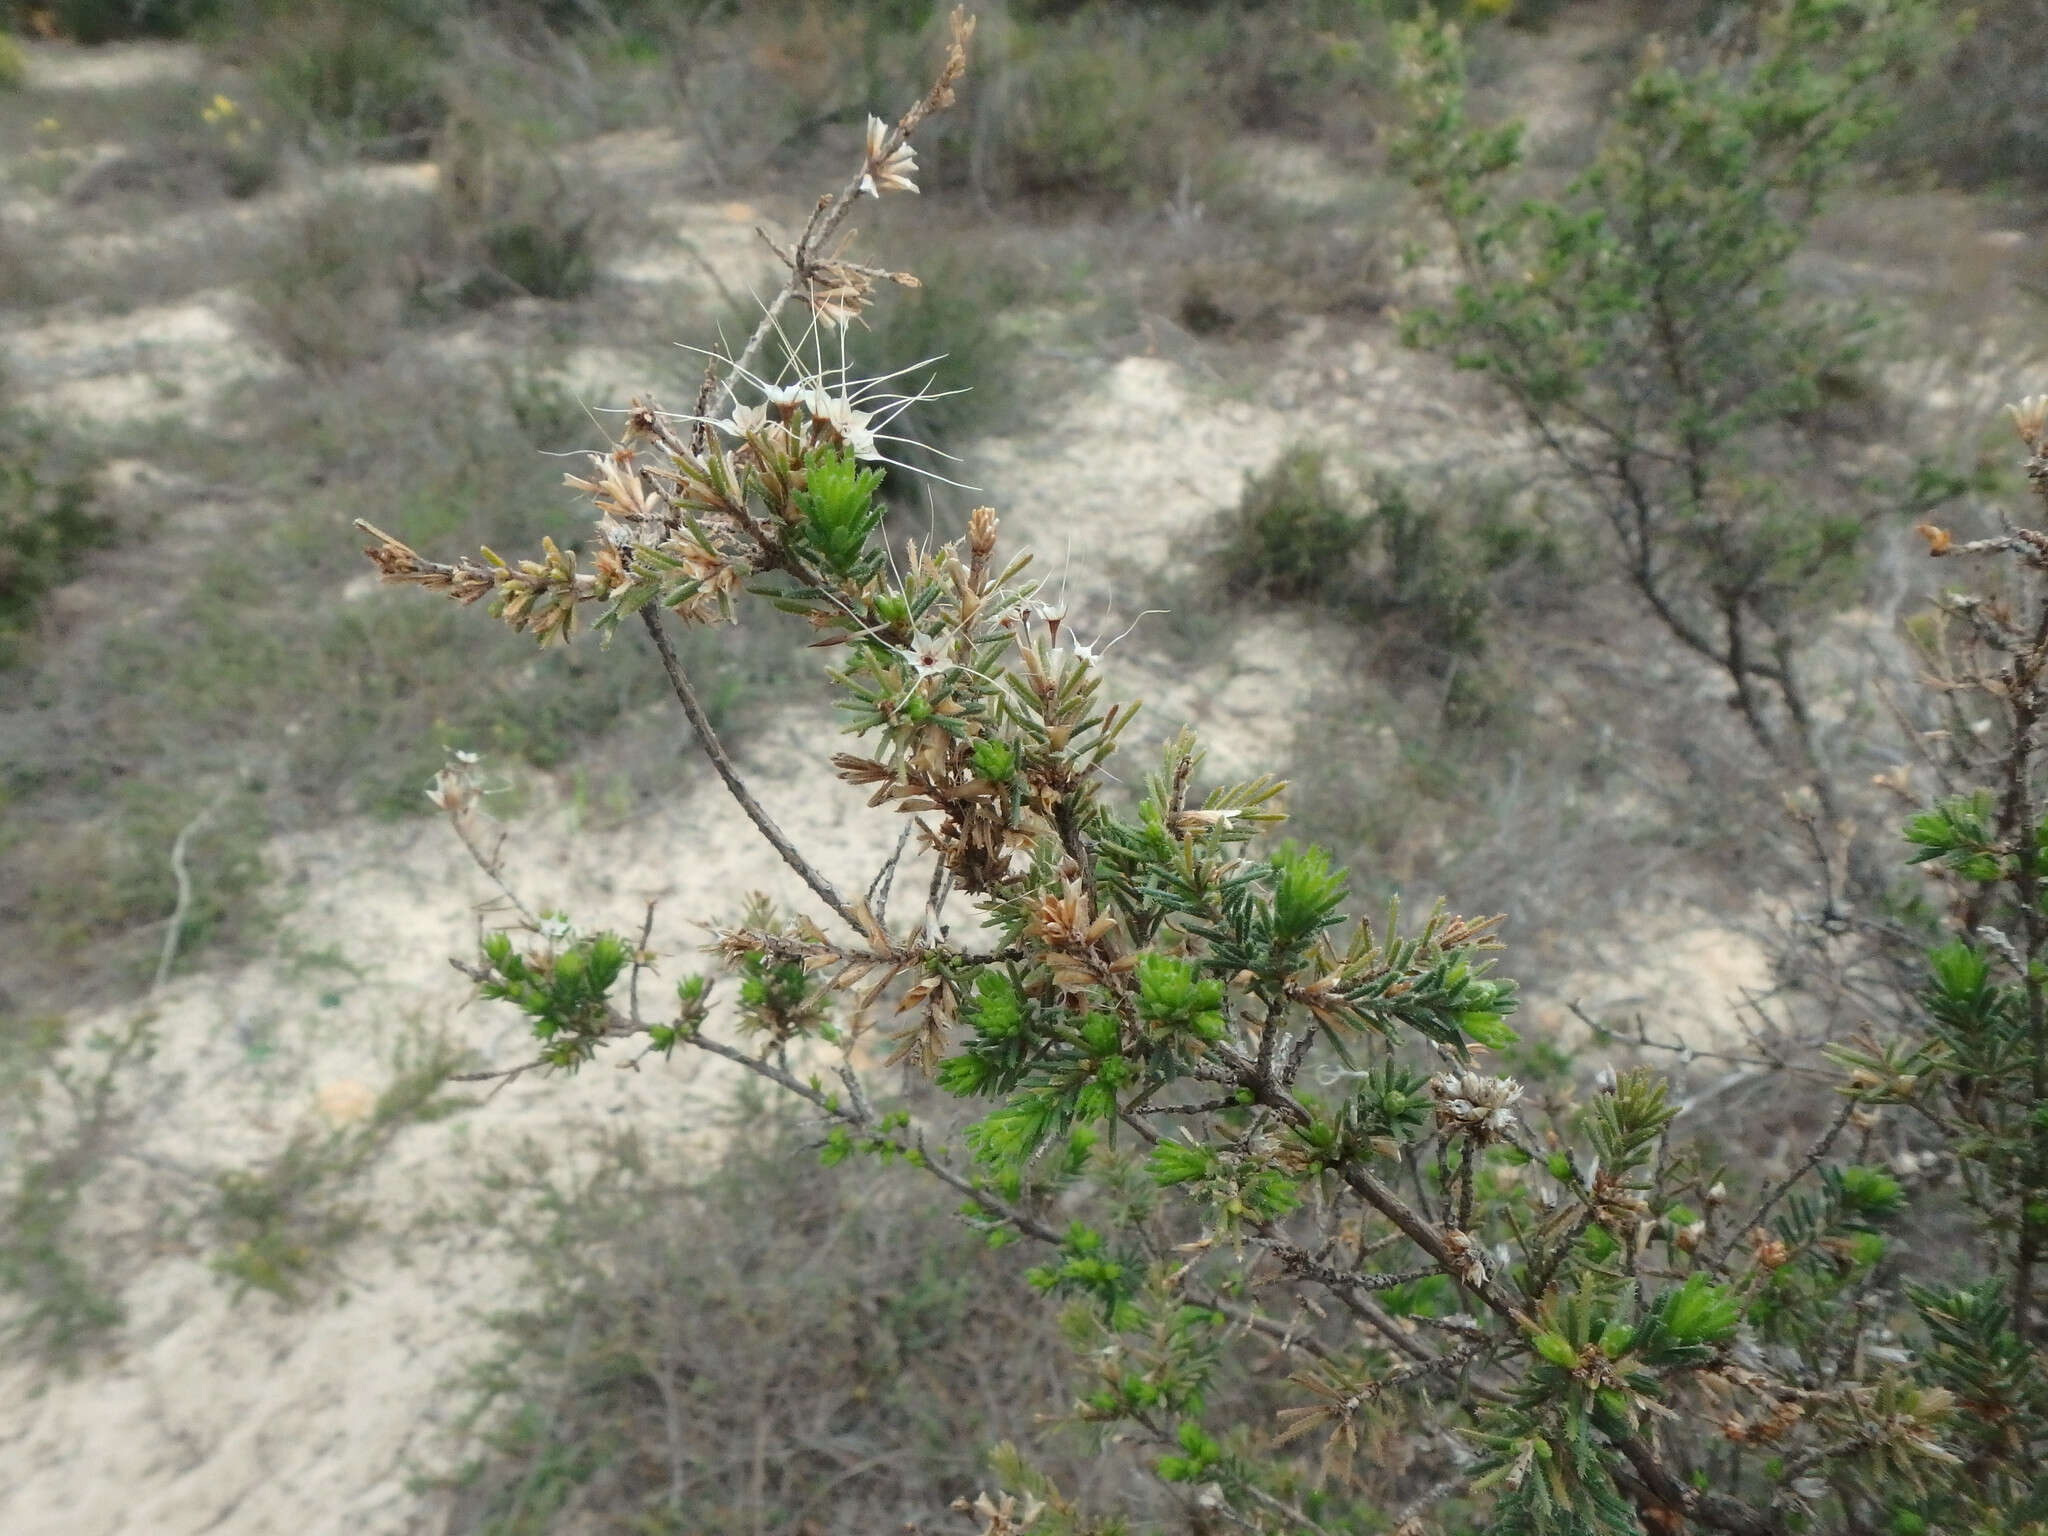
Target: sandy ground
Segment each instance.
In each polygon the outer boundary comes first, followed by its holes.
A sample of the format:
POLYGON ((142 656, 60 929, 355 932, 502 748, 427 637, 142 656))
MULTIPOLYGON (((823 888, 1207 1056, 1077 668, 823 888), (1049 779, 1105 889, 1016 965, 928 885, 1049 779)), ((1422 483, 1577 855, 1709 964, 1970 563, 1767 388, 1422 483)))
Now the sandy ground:
MULTIPOLYGON (((123 1296, 133 1318, 120 1360, 73 1381, 42 1382, 24 1365, 0 1372, 0 1529, 21 1536, 429 1532, 438 1506, 408 1490, 407 1476, 445 1409, 444 1385, 478 1346, 477 1313, 505 1299, 509 1279, 486 1252, 398 1241, 408 1215, 459 1183, 470 1148, 528 1137, 569 1148, 615 1116, 685 1130, 723 1076, 681 1061, 628 1072, 600 1064, 570 1082, 523 1079, 468 1115, 402 1132, 365 1191, 385 1225, 346 1254, 344 1295, 289 1312, 258 1296, 238 1305, 197 1255, 169 1252, 153 1260, 123 1296)), ((256 1160, 318 1114, 346 1114, 380 1078, 379 1057, 405 1019, 449 1024, 493 1063, 520 1059, 518 1025, 481 1007, 463 1010, 464 987, 445 960, 467 949, 489 887, 445 828, 346 824, 278 842, 269 859, 296 897, 282 951, 300 955, 333 943, 362 977, 341 982, 284 958, 178 981, 157 1004, 162 1061, 179 1064, 147 1130, 145 1149, 173 1159, 256 1160), (247 1065, 255 1038, 279 1053, 260 1074, 247 1065)), ((1177 535, 1235 497, 1243 471, 1270 458, 1279 411, 1272 406, 1198 407, 1171 366, 1142 357, 1117 365, 1045 440, 987 444, 982 475, 998 504, 1057 509, 1015 519, 1041 549, 1073 543, 1075 572, 1167 560, 1177 535), (1156 425, 1130 475, 1139 497, 1050 495, 1072 469, 1108 447, 1099 424, 1142 406, 1156 425)), ((674 950, 694 942, 683 917, 731 915, 741 892, 758 886, 791 901, 803 895, 704 768, 677 799, 631 830, 591 831, 561 805, 521 819, 506 872, 532 903, 562 906, 589 924, 632 925, 649 897, 662 898, 657 943, 674 950)), ((1192 717, 1210 740, 1217 773, 1255 772, 1289 736, 1302 701, 1331 677, 1298 625, 1277 617, 1246 629, 1221 668, 1181 679, 1147 666, 1126 681, 1151 700, 1155 730, 1192 717)), ((1655 969, 1577 978, 1597 1011, 1641 1011, 1695 1037, 1715 1031, 1741 989, 1767 980, 1754 941, 1682 911, 1663 914, 1655 969)), ((746 753, 747 774, 788 831, 842 887, 859 887, 887 855, 895 826, 824 775, 798 746, 821 722, 794 714, 746 753)), ((1115 588, 1076 578, 1077 611, 1089 627, 1129 622, 1115 588)), ((1538 1014, 1566 1027, 1557 1001, 1538 1014)))
MULTIPOLYGON (((401 1132, 363 1190, 382 1224, 344 1253, 340 1288, 305 1310, 288 1311, 259 1296, 236 1303, 199 1253, 172 1243, 137 1268, 120 1357, 75 1379, 48 1380, 23 1363, 0 1367, 0 1530, 11 1536, 164 1536, 435 1532, 440 1509, 407 1486, 445 1412, 447 1383, 479 1346, 478 1312, 506 1299, 511 1279, 488 1250, 407 1238, 408 1218, 459 1186, 478 1151, 529 1136, 564 1150, 625 1119, 688 1133, 723 1080, 700 1065, 650 1063, 636 1072, 601 1063, 570 1082, 523 1079, 469 1113, 401 1132)), ((299 1127, 359 1114, 407 1028, 449 1028, 494 1064, 521 1058, 517 1023, 465 1000, 446 957, 467 951, 491 889, 443 827, 341 824, 280 840, 268 853, 289 907, 277 953, 248 967, 181 978, 151 1004, 161 1044, 140 1151, 176 1163, 222 1166, 271 1154, 299 1127)), ((1287 443, 1318 435, 1392 465, 1465 435, 1475 457, 1512 452, 1513 443, 1475 427, 1446 379, 1423 380, 1385 328, 1335 341, 1312 326, 1290 339, 1264 390, 1231 395, 1165 358, 1138 356, 1098 371, 1030 436, 986 441, 969 454, 971 476, 1065 586, 1084 636, 1115 634, 1136 618, 1143 575, 1185 562, 1190 537, 1287 443)), ((748 888, 797 899, 796 880, 772 861, 706 768, 634 827, 601 828, 546 800, 519 821, 506 872, 535 902, 566 907, 589 925, 635 926, 647 898, 661 898, 656 944, 676 954, 702 941, 685 919, 731 915, 748 888)), ((166 408, 201 415, 225 378, 282 366, 251 339, 232 293, 223 289, 111 318, 62 314, 0 340, 37 408, 140 420, 166 408)), ((1218 776, 1269 768, 1311 699, 1343 683, 1341 660, 1298 619, 1274 615, 1244 624, 1219 660, 1198 670, 1136 660, 1112 683, 1147 698, 1151 739, 1189 719, 1207 736, 1218 776)), ((1727 1001, 1764 980, 1762 950, 1728 927, 1682 907, 1654 914, 1662 958, 1654 972, 1577 977, 1595 1011, 1639 1009, 1700 1037, 1725 1027, 1727 1001)), ((842 887, 858 888, 886 855, 897 826, 827 777, 799 744, 821 729, 818 716, 796 712, 749 744, 744 767, 782 825, 842 887)), ((752 206, 663 207, 693 247, 628 253, 612 276, 656 285, 700 280, 707 263, 739 290, 760 280, 752 206)), ((179 49, 36 50, 38 77, 105 91, 192 65, 179 49)), ((573 371, 616 378, 600 355, 573 371)), ((1560 997, 1532 1013, 1562 1026, 1560 997)))
MULTIPOLYGON (((153 1258, 123 1295, 132 1317, 118 1361, 73 1380, 44 1383, 25 1365, 0 1372, 0 1530, 16 1533, 429 1530, 431 1514, 405 1486, 423 1429, 435 1423, 441 1387, 476 1346, 476 1312, 506 1298, 506 1278, 482 1251, 402 1240, 406 1219, 437 1198, 455 1199, 474 1148, 505 1148, 525 1136, 567 1150, 619 1119, 686 1133, 724 1075, 694 1058, 627 1069, 601 1062, 572 1080, 519 1079, 472 1113, 403 1131, 362 1192, 384 1227, 346 1252, 340 1294, 296 1312, 257 1296, 239 1303, 196 1255, 168 1251, 153 1258)), ((384 1058, 410 1020, 451 1028, 488 1063, 512 1065, 526 1054, 517 1023, 490 1009, 462 1009, 466 988, 446 960, 471 948, 477 918, 465 900, 489 903, 495 893, 449 832, 430 824, 407 827, 344 825, 278 842, 270 857, 296 898, 278 960, 178 981, 155 1004, 160 1062, 175 1063, 176 1080, 160 1081, 141 1151, 190 1165, 231 1166, 260 1159, 299 1126, 357 1115, 385 1074, 384 1058), (286 957, 333 945, 336 951, 314 971, 286 957)), ((505 875, 532 905, 568 909, 590 926, 636 927, 648 898, 661 899, 657 940, 680 975, 703 938, 684 918, 731 916, 748 888, 791 900, 801 892, 793 874, 761 857, 754 834, 707 768, 673 802, 633 828, 590 830, 567 805, 529 813, 507 844, 505 875)), ((857 885, 886 857, 894 828, 845 786, 817 784, 793 742, 825 722, 795 718, 750 753, 749 770, 772 815, 842 883, 857 885)))

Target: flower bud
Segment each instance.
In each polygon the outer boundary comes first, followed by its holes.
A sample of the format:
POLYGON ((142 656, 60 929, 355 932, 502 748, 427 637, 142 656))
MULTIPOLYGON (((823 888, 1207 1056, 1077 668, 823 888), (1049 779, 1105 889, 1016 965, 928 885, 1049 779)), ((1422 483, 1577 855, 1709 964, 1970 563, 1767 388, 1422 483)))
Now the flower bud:
POLYGON ((985 561, 993 551, 996 543, 998 520, 992 508, 984 506, 975 509, 970 513, 968 528, 970 554, 977 560, 985 561))

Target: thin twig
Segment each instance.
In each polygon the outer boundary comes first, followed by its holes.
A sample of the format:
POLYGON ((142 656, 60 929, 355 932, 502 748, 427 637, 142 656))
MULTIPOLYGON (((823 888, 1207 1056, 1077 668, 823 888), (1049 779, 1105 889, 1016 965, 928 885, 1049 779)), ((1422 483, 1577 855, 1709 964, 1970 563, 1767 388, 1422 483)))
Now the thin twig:
POLYGON ((915 823, 907 821, 904 825, 892 854, 871 883, 866 894, 867 903, 875 918, 876 924, 886 930, 886 914, 897 870, 915 823))
POLYGON ((502 832, 496 845, 488 854, 479 846, 472 823, 473 806, 467 806, 451 811, 449 819, 476 866, 496 885, 530 929, 538 927, 537 919, 502 875, 501 855, 504 839, 502 832))
POLYGON ((447 1082, 472 1082, 493 1081, 495 1085, 482 1101, 488 1105, 502 1090, 527 1072, 550 1065, 545 1058, 537 1058, 509 1068, 486 1070, 467 1073, 450 1074, 443 1080, 447 1082))
MULTIPOLYGON (((923 1129, 912 1127, 907 1138, 902 1132, 882 1138, 900 1154, 915 1153, 914 1164, 955 1190, 997 1220, 1034 1239, 1058 1247, 1065 1239, 1060 1231, 1019 1208, 1010 1205, 929 1154, 923 1129)), ((698 1032, 687 1037, 688 1044, 746 1068, 807 1102, 831 1118, 855 1129, 866 1129, 873 1122, 864 1095, 845 1104, 782 1067, 698 1032)))
POLYGON ((641 617, 651 637, 674 692, 697 737, 699 745, 739 805, 767 841, 827 907, 857 931, 866 933, 833 885, 804 858, 750 792, 717 737, 669 641, 657 610, 651 605, 641 609, 641 617))
POLYGON ((1567 1002, 1568 1010, 1597 1035, 1613 1041, 1680 1055, 1688 1062, 1695 1059, 1720 1061, 1734 1065, 1790 1070, 1789 1064, 1781 1058, 1745 1055, 1694 1046, 1686 1042, 1661 1040, 1650 1037, 1640 1014, 1635 1017, 1637 1032, 1633 1035, 1626 1034, 1588 1014, 1581 999, 1567 1002))
POLYGON ((641 973, 648 963, 646 959, 658 898, 648 898, 639 942, 636 948, 629 981, 630 1018, 636 1027, 641 1024, 638 985, 641 973))
POLYGON ((192 885, 186 862, 186 853, 190 840, 221 804, 227 792, 224 788, 181 829, 174 840, 169 859, 177 890, 175 906, 170 918, 150 992, 153 996, 167 984, 175 961, 184 925, 192 899, 192 885))
MULTIPOLYGON (((720 416, 731 399, 735 381, 748 375, 771 336, 776 334, 779 316, 792 298, 811 285, 819 252, 840 229, 860 196, 873 166, 864 151, 861 165, 841 188, 820 198, 797 241, 785 255, 790 273, 775 296, 764 307, 762 317, 716 391, 709 415, 720 416)), ((966 45, 972 34, 973 21, 956 8, 953 21, 953 40, 946 63, 931 88, 889 129, 878 150, 874 163, 884 161, 909 139, 925 117, 952 104, 952 86, 964 69, 966 45)))
POLYGON ((1827 1129, 1812 1145, 1800 1163, 1767 1192, 1755 1211, 1747 1220, 1735 1224, 1711 1262, 1711 1268, 1718 1270, 1724 1267, 1736 1244, 1744 1234, 1759 1227, 1785 1195, 1824 1158, 1847 1124, 1856 1107, 1855 1099, 1845 1098, 1835 1117, 1827 1129))

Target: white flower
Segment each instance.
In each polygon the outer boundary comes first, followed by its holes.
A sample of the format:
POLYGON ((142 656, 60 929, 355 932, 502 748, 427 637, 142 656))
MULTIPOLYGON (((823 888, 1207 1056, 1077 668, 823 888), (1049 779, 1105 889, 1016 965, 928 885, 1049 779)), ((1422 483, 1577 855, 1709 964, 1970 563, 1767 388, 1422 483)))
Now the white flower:
POLYGON ((565 916, 554 914, 542 918, 538 926, 539 933, 551 942, 558 943, 570 938, 574 932, 573 926, 565 916))
POLYGON ((806 402, 814 421, 826 427, 856 459, 872 461, 880 457, 872 425, 872 414, 855 408, 848 398, 826 394, 823 390, 812 390, 806 402))
POLYGON ((768 405, 764 404, 736 406, 730 416, 713 424, 729 436, 744 438, 765 428, 769 419, 768 405))
POLYGON ((1517 1120, 1511 1108, 1524 1094, 1524 1088, 1512 1078, 1491 1077, 1469 1070, 1441 1073, 1431 1079, 1430 1086, 1437 1099, 1436 1116, 1440 1128, 1462 1131, 1484 1142, 1505 1134, 1517 1120))
POLYGON ((860 192, 877 198, 883 190, 902 190, 915 194, 920 190, 908 175, 917 169, 914 149, 908 143, 901 143, 892 151, 885 152, 891 130, 888 124, 871 115, 868 122, 865 170, 860 183, 860 192))
POLYGON ((942 676, 955 668, 948 654, 948 648, 938 636, 920 638, 914 645, 897 653, 909 666, 914 676, 919 680, 942 676))
POLYGON ((1468 1233, 1455 1228, 1448 1228, 1443 1235, 1452 1270, 1465 1283, 1475 1286, 1484 1286, 1488 1274, 1482 1245, 1468 1233))
MULTIPOLYGON (((1113 636, 1101 637, 1092 642, 1083 642, 1076 632, 1071 652, 1084 668, 1092 670, 1109 650, 1133 633, 1144 617, 1160 614, 1165 610, 1146 610, 1121 632, 1113 636)), ((1049 631, 1057 645, 1059 627, 1067 612, 1063 602, 1055 608, 1041 607, 1041 613, 1046 619, 1049 631)))

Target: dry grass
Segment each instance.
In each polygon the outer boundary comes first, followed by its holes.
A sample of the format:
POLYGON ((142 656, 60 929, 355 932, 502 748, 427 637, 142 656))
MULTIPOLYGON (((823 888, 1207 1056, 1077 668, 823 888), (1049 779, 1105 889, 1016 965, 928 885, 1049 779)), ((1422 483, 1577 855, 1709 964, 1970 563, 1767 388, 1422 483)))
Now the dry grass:
MULTIPOLYGON (((536 431, 556 450, 594 439, 592 424, 490 382, 423 370, 413 361, 382 371, 361 364, 312 401, 245 402, 268 460, 253 476, 240 444, 200 438, 169 443, 197 470, 217 460, 242 466, 244 493, 210 534, 182 539, 174 560, 147 546, 126 545, 100 570, 99 601, 134 612, 134 621, 79 625, 41 642, 33 666, 0 675, 15 721, 1 759, 11 800, 0 856, 8 894, 0 919, 37 957, 17 970, 24 987, 66 984, 74 996, 133 981, 150 950, 149 926, 170 911, 166 852, 179 820, 223 782, 243 782, 234 817, 217 820, 195 847, 194 941, 259 933, 254 848, 270 830, 345 811, 402 817, 425 809, 423 791, 451 746, 487 751, 509 766, 568 772, 587 743, 608 738, 608 775, 649 794, 672 782, 675 724, 657 708, 656 676, 584 647, 537 657, 528 643, 465 620, 469 615, 347 588, 360 554, 343 531, 355 510, 374 503, 384 524, 424 544, 460 548, 491 541, 515 551, 563 529, 562 463, 536 450, 536 431)), ((699 637, 691 651, 717 719, 742 731, 763 685, 789 665, 790 635, 753 626, 699 637)), ((190 504, 171 500, 161 515, 176 520, 190 504)))
POLYGON ((1078 1429, 1053 1427, 1073 1406, 1057 1321, 1026 1285, 1014 1250, 995 1250, 949 1215, 951 1203, 903 1180, 856 1179, 817 1171, 810 1130, 760 1100, 744 1096, 723 1112, 748 1130, 706 1165, 629 1134, 607 1140, 584 1167, 557 1165, 538 1146, 521 1149, 485 1174, 473 1209, 451 1216, 460 1228, 479 1224, 508 1243, 527 1284, 522 1302, 494 1319, 495 1347, 468 1383, 470 1441, 444 1479, 457 1491, 456 1524, 481 1536, 533 1536, 580 1522, 599 1528, 635 1520, 646 1531, 750 1530, 834 1533, 941 1527, 952 1499, 982 1483, 987 1447, 1006 1438, 1032 1443, 1035 1461, 1072 1491, 1135 1514, 1167 1512, 1136 1459, 1078 1429))

